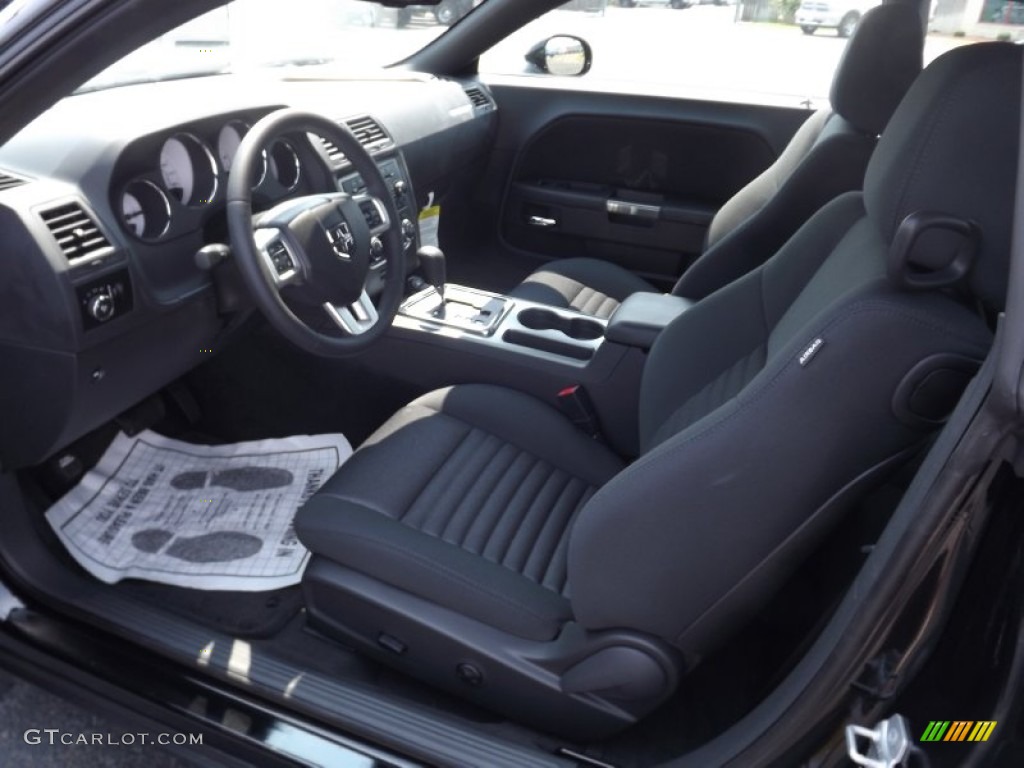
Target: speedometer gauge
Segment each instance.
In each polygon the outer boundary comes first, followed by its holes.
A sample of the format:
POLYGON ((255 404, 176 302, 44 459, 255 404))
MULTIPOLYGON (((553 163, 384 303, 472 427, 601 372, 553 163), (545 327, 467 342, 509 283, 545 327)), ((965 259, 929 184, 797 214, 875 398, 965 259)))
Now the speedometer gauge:
POLYGON ((170 203, 163 191, 154 183, 144 180, 136 180, 127 185, 121 199, 121 218, 125 229, 140 239, 152 241, 158 239, 166 233, 169 227, 171 218, 170 203))
MULTIPOLYGON (((219 133, 217 147, 221 166, 225 172, 231 172, 235 156, 244 136, 249 131, 249 126, 241 120, 232 120, 223 126, 219 133)), ((264 179, 267 168, 267 159, 266 152, 263 152, 261 158, 261 167, 253 184, 253 188, 257 187, 264 179)))
POLYGON ((185 205, 196 206, 210 203, 215 195, 218 187, 218 170, 211 152, 199 139, 190 134, 181 133, 171 137, 164 142, 160 152, 160 171, 163 182, 169 193, 185 205))

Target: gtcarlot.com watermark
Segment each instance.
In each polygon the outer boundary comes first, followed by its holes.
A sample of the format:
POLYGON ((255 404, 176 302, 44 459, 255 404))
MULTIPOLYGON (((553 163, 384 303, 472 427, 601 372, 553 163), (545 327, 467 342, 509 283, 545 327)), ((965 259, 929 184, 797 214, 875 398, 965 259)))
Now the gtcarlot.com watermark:
POLYGON ((146 746, 150 745, 171 746, 199 746, 203 744, 203 734, 199 733, 163 732, 157 733, 143 732, 129 733, 93 732, 76 732, 50 728, 39 729, 34 728, 23 731, 23 741, 28 745, 69 746, 146 746))

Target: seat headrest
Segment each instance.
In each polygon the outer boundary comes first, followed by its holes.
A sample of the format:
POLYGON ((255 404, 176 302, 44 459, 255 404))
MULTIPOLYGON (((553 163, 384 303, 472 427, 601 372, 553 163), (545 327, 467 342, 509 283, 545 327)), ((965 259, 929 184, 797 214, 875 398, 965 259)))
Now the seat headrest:
MULTIPOLYGON (((971 293, 994 310, 1003 309, 1008 273, 1019 142, 1022 55, 1024 48, 1010 43, 978 43, 957 48, 936 59, 914 84, 892 118, 873 155, 866 172, 864 192, 865 209, 887 242, 891 243, 902 221, 911 214, 924 212, 972 222, 978 230, 977 251, 967 281, 971 293)), ((932 261, 942 264, 945 255, 937 253, 932 261)))
POLYGON ((922 69, 924 34, 922 21, 917 10, 907 3, 875 7, 865 14, 848 42, 835 73, 831 88, 830 99, 833 110, 864 134, 875 136, 880 135, 905 94, 922 69))

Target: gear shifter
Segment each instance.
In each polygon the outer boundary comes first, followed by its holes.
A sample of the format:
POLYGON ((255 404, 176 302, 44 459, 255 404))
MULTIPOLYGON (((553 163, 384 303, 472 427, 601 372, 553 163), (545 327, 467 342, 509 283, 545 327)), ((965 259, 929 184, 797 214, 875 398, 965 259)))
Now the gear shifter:
POLYGON ((445 255, 438 247, 424 246, 415 251, 419 261, 416 274, 409 278, 409 286, 416 292, 405 300, 401 310, 402 314, 429 323, 430 327, 441 326, 456 330, 461 334, 491 335, 511 308, 512 302, 509 298, 453 284, 446 286, 446 270, 445 255), (424 289, 427 283, 434 291, 424 289))
POLYGON ((425 279, 436 291, 442 300, 440 310, 443 315, 444 307, 444 290, 446 278, 445 256, 441 249, 433 246, 423 246, 417 250, 417 254, 425 279))

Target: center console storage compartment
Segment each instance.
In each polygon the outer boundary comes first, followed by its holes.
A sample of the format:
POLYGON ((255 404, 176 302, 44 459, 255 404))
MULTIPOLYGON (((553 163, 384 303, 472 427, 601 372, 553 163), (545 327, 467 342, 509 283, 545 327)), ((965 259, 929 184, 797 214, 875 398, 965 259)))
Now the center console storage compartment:
POLYGON ((507 343, 583 361, 590 360, 603 339, 605 329, 602 322, 573 312, 544 307, 528 306, 511 314, 501 338, 507 343))
POLYGON ((517 318, 520 324, 527 328, 534 330, 557 330, 574 339, 581 340, 590 340, 599 338, 604 335, 604 329, 601 324, 586 317, 570 317, 558 314, 553 310, 533 307, 521 310, 518 314, 517 318))
POLYGON ((605 335, 608 340, 622 345, 649 350, 663 329, 694 304, 692 300, 672 295, 649 293, 636 293, 626 298, 609 319, 605 335))

